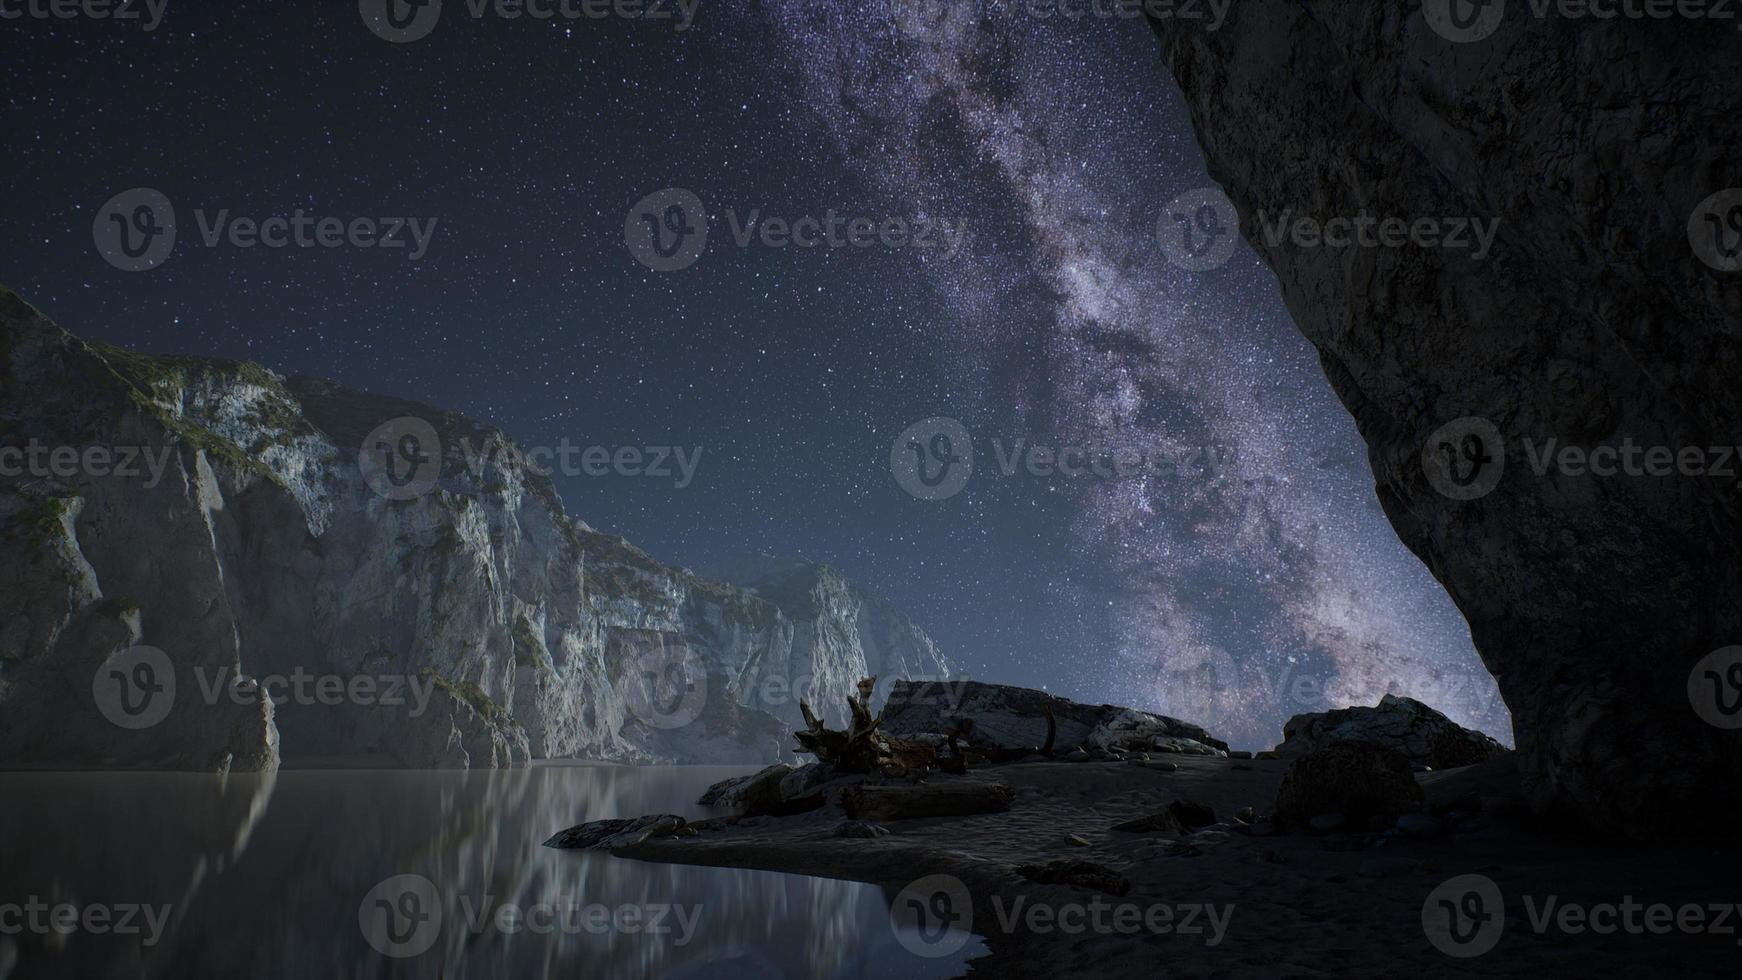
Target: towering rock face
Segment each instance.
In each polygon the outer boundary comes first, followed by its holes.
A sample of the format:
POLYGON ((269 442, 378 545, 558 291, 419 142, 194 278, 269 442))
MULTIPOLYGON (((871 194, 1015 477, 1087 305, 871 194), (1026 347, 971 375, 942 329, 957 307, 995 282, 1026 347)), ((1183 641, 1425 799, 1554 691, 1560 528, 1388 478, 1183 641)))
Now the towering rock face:
POLYGON ((797 700, 756 701, 771 684, 814 677, 831 704, 867 669, 947 674, 925 634, 825 570, 812 571, 811 601, 796 617, 754 593, 663 565, 626 542, 566 516, 552 486, 500 432, 436 409, 223 361, 148 357, 79 341, 0 288, 0 451, 0 512, 0 767, 130 766, 206 770, 266 770, 283 762, 501 768, 538 758, 737 763, 774 761, 790 752, 797 700), (398 446, 409 417, 428 425, 412 449, 429 457, 427 468, 376 472, 362 447, 398 446))
MULTIPOLYGON (((1392 523, 1458 602, 1513 714, 1522 767, 1533 799, 1617 828, 1667 806, 1736 802, 1742 778, 1742 739, 1703 720, 1690 704, 1690 673, 1703 657, 1742 638, 1736 477, 1639 474, 1603 476, 1543 461, 1545 452, 1634 446, 1705 450, 1737 443, 1742 400, 1735 397, 1742 277, 1703 236, 1742 232, 1742 212, 1709 196, 1742 182, 1742 85, 1731 71, 1738 41, 1734 21, 1572 17, 1536 4, 1455 5, 1481 19, 1430 22, 1419 4, 1349 3, 1337 0, 1242 0, 1217 32, 1178 18, 1154 22, 1214 176, 1239 210, 1241 230, 1279 277, 1287 304, 1368 444, 1379 498, 1392 523), (1311 237, 1269 234, 1285 218, 1478 219, 1499 224, 1490 255, 1468 248, 1330 246, 1311 237), (1423 457, 1451 449, 1456 477, 1439 493, 1423 457), (1450 431, 1441 427, 1470 416, 1487 422, 1450 431)), ((1436 19, 1449 4, 1428 0, 1436 19)))
POLYGON ((942 680, 950 678, 950 668, 928 635, 888 602, 858 589, 829 567, 803 560, 759 556, 704 569, 708 577, 742 587, 777 607, 794 625, 792 641, 781 660, 768 659, 746 681, 753 700, 796 728, 804 727, 797 701, 805 697, 823 718, 842 725, 849 716, 845 698, 862 677, 877 676, 872 707, 880 707, 897 679, 942 680))

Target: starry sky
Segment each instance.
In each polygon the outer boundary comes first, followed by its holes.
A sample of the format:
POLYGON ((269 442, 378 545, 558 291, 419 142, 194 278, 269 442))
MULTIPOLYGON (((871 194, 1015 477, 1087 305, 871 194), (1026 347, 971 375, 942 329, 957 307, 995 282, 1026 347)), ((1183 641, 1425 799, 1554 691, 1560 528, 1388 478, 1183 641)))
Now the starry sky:
POLYGON ((1280 302, 1274 277, 1243 244, 1222 267, 1194 273, 1167 261, 1156 231, 1170 200, 1210 185, 1183 106, 1143 21, 1038 19, 998 6, 921 30, 880 1, 705 0, 684 31, 677 20, 504 17, 451 0, 427 37, 396 44, 375 34, 352 2, 170 2, 160 23, 26 19, 0 23, 8 156, 0 278, 75 333, 147 351, 243 359, 456 410, 501 426, 526 445, 699 446, 695 480, 564 475, 557 482, 570 512, 673 563, 699 568, 757 552, 822 560, 910 613, 969 676, 1186 716, 1245 748, 1269 747, 1290 715, 1402 692, 1510 742, 1510 722, 1451 602, 1382 518, 1361 441, 1280 302), (263 219, 301 209, 313 216, 435 219, 428 250, 206 247, 193 212, 263 219), (752 214, 789 220, 830 214, 966 228, 960 248, 739 246, 732 232, 752 214), (170 259, 146 273, 112 269, 93 245, 92 223, 111 196, 137 186, 158 189, 176 206, 180 238, 170 259), (915 499, 892 475, 891 444, 912 424, 943 416, 970 432, 976 465, 963 490, 942 500, 915 499), (644 197, 668 187, 691 191, 707 208, 708 249, 686 269, 652 270, 626 248, 626 221, 644 197), (1017 443, 1185 458, 1214 450, 1219 465, 1108 479, 1002 471, 998 455, 1017 443))

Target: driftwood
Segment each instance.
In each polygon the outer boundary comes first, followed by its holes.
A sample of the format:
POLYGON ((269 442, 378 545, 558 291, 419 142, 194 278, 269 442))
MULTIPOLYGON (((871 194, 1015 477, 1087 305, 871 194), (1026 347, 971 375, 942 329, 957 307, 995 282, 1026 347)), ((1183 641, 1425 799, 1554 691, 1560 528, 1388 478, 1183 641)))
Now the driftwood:
POLYGON ((801 700, 800 708, 808 728, 795 734, 799 752, 810 754, 842 773, 865 773, 882 772, 888 769, 923 772, 933 769, 937 763, 937 749, 925 743, 885 734, 879 730, 882 715, 873 716, 869 707, 876 677, 867 677, 858 682, 856 695, 848 698, 850 721, 846 731, 828 729, 807 702, 801 700))
POLYGON ((1009 786, 996 783, 946 782, 915 785, 859 785, 850 787, 842 794, 842 804, 849 818, 868 821, 957 816, 1009 811, 1015 794, 1009 786))

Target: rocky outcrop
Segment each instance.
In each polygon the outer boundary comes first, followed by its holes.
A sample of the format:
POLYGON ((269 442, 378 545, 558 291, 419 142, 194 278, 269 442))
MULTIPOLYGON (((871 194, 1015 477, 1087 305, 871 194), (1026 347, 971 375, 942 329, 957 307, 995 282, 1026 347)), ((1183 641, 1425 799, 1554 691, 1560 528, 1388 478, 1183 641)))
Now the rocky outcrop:
POLYGON ((790 570, 781 600, 809 597, 802 617, 752 592, 662 564, 627 542, 566 515, 553 485, 501 431, 428 406, 349 391, 317 379, 287 378, 255 365, 142 355, 78 340, 8 291, 0 288, 0 449, 8 449, 0 489, 0 767, 144 767, 217 771, 262 770, 287 763, 503 768, 539 758, 730 763, 769 762, 789 755, 798 699, 767 694, 799 680, 838 700, 866 670, 947 677, 948 669, 919 629, 819 565, 790 570))
POLYGON ((1175 719, 1111 705, 1088 705, 1027 688, 962 680, 945 682, 900 681, 893 685, 883 713, 882 731, 892 735, 942 741, 964 718, 973 722, 968 744, 978 750, 1040 747, 1046 742, 1049 708, 1056 723, 1054 746, 1058 752, 1081 748, 1134 752, 1153 751, 1212 756, 1226 756, 1227 746, 1200 727, 1175 719))
POLYGON ((1414 699, 1387 694, 1373 707, 1359 706, 1325 712, 1297 714, 1284 726, 1284 741, 1277 746, 1274 753, 1283 758, 1294 758, 1325 747, 1334 742, 1355 741, 1376 743, 1401 754, 1414 766, 1440 769, 1479 764, 1502 756, 1509 750, 1486 734, 1461 727, 1441 713, 1414 699))
POLYGON ((792 643, 760 661, 743 679, 752 702, 797 728, 804 725, 797 706, 800 698, 808 700, 821 718, 838 721, 848 716, 848 698, 864 676, 881 679, 873 694, 872 707, 880 707, 889 687, 899 680, 947 680, 952 671, 930 637, 887 601, 858 589, 829 566, 800 559, 757 556, 704 568, 705 577, 745 589, 774 606, 792 622, 792 643))
POLYGON ((1742 636, 1742 566, 1734 479, 1637 470, 1606 476, 1544 458, 1565 448, 1663 447, 1671 455, 1733 445, 1742 415, 1732 382, 1742 364, 1735 325, 1742 297, 1733 259, 1734 204, 1710 199, 1736 181, 1742 141, 1734 75, 1701 68, 1732 63, 1737 35, 1723 19, 1569 17, 1556 5, 1490 4, 1472 26, 1427 19, 1422 5, 1245 0, 1215 30, 1178 16, 1154 21, 1214 178, 1237 206, 1240 231, 1277 274, 1287 305, 1368 444, 1379 500, 1395 529, 1457 601, 1512 713, 1525 784, 1538 809, 1559 807, 1609 828, 1639 827, 1667 809, 1707 813, 1742 796, 1742 742, 1689 710, 1688 673, 1698 660, 1742 636), (1333 245, 1318 236, 1273 231, 1297 217, 1438 222, 1442 232, 1462 226, 1464 247, 1333 245), (1496 230, 1490 250, 1473 247, 1472 219, 1496 230), (1456 471, 1435 472, 1443 448, 1455 454, 1456 471))

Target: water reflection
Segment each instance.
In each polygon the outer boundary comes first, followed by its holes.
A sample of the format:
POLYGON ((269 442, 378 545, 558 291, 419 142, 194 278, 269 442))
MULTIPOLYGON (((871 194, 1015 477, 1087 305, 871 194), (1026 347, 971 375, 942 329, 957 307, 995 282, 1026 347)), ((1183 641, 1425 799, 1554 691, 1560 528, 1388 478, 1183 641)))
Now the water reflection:
POLYGON ((0 905, 168 906, 162 937, 98 935, 81 928, 66 936, 30 929, 0 937, 0 980, 42 976, 113 977, 734 977, 805 980, 957 975, 974 948, 947 960, 918 959, 894 940, 883 892, 872 886, 772 873, 645 864, 539 846, 551 832, 585 820, 657 812, 705 815, 693 802, 709 783, 746 770, 716 767, 638 768, 551 765, 519 770, 470 772, 308 771, 224 778, 180 773, 7 773, 0 782, 0 905), (400 875, 422 876, 432 889, 427 904, 394 894, 399 919, 378 918, 374 936, 364 934, 382 882, 400 875))

